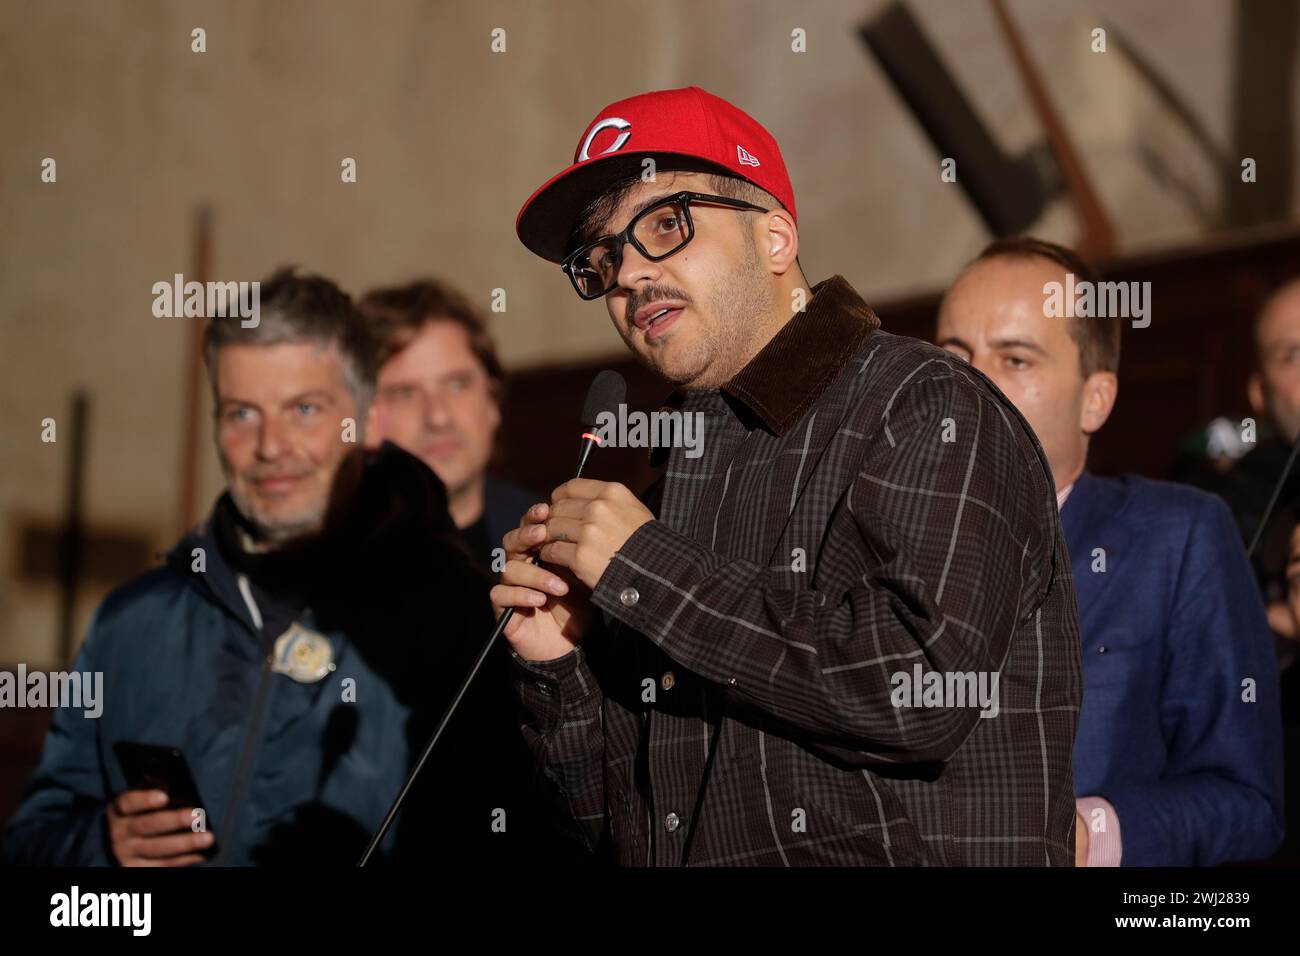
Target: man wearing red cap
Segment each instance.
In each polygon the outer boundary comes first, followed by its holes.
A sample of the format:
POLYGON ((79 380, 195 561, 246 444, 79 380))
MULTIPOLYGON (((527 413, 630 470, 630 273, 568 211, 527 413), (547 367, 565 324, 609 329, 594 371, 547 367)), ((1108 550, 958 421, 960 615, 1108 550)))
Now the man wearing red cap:
POLYGON ((704 421, 702 454, 672 447, 663 476, 640 501, 625 486, 580 478, 561 486, 503 539, 509 559, 493 603, 518 610, 506 632, 527 717, 523 728, 551 792, 586 845, 627 865, 1071 865, 1075 810, 1070 760, 1081 693, 1078 623, 1070 567, 1057 516, 1050 469, 1024 418, 978 371, 927 343, 889 334, 849 284, 838 275, 810 288, 802 272, 793 192, 776 141, 745 112, 702 90, 691 88, 636 96, 607 106, 583 132, 572 165, 536 192, 521 210, 516 230, 527 248, 560 265, 582 299, 604 298, 612 322, 634 354, 678 387, 673 403, 704 421))

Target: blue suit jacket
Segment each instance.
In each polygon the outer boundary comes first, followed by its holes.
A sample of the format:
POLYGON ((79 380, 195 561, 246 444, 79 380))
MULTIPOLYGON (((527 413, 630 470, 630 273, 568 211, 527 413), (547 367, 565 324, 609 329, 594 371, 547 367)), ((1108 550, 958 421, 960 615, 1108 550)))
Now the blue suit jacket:
POLYGON ((1084 694, 1073 757, 1077 796, 1101 795, 1114 806, 1120 822, 1123 865, 1204 865, 1266 857, 1277 849, 1283 834, 1281 729, 1276 661, 1262 602, 1231 514, 1220 499, 1190 487, 1136 477, 1104 478, 1082 473, 1060 513, 1076 585, 1084 663, 1084 694), (1245 680, 1254 679, 1254 702, 1243 701, 1245 680))

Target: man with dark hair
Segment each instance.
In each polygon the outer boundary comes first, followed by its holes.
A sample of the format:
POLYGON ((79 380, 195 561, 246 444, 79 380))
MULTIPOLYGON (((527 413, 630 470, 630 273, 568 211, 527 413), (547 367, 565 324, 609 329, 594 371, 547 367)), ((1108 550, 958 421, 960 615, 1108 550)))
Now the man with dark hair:
POLYGON ((623 865, 1070 865, 1073 847, 1073 794, 1069 760, 1081 687, 1074 597, 1046 464, 1024 419, 979 374, 932 345, 886 333, 857 293, 839 276, 810 287, 801 268, 793 191, 775 139, 746 113, 701 89, 648 93, 609 105, 586 127, 571 166, 536 192, 521 211, 516 230, 527 248, 562 267, 581 299, 599 299, 633 355, 680 388, 672 404, 703 423, 699 455, 672 444, 663 476, 641 501, 622 485, 586 479, 566 482, 506 536, 507 565, 492 601, 517 611, 507 629, 526 717, 524 728, 552 795, 589 846, 609 845, 623 865))
POLYGON ((1192 488, 1135 477, 1103 478, 1085 470, 1090 437, 1106 423, 1118 391, 1121 318, 1050 314, 1049 297, 1056 288, 1097 289, 1098 273, 1071 250, 1038 240, 1015 238, 991 244, 956 280, 940 306, 936 342, 989 377, 1030 421, 1051 466, 1077 594, 1084 672, 1084 693, 1073 757, 1076 800, 1076 856, 1078 865, 1207 865, 1269 856, 1281 838, 1281 775, 1277 677, 1263 612, 1242 547, 1223 502, 1192 488))
MULTIPOLYGON (((188 866, 206 859, 223 864, 354 864, 390 806, 416 755, 477 651, 477 639, 491 624, 486 578, 472 566, 456 536, 441 483, 420 461, 388 443, 372 455, 362 451, 378 356, 365 323, 347 295, 326 279, 282 271, 260 286, 260 323, 250 328, 217 317, 209 324, 203 345, 215 404, 214 433, 227 487, 207 521, 184 537, 160 568, 112 593, 98 610, 74 668, 104 674, 104 704, 98 721, 64 709, 56 713, 38 768, 5 837, 5 856, 14 863, 188 866), (113 746, 122 741, 180 749, 204 805, 170 804, 168 793, 129 780, 113 746)), ((510 857, 528 836, 517 798, 527 758, 510 717, 512 701, 505 683, 479 685, 428 767, 399 823, 381 847, 380 858, 473 865, 510 857)))
POLYGON ((438 280, 424 279, 402 286, 372 290, 359 304, 380 344, 374 441, 389 439, 423 460, 447 486, 451 514, 474 558, 491 572, 494 550, 535 497, 519 487, 487 475, 505 392, 505 374, 481 315, 463 295, 438 280))
MULTIPOLYGON (((975 261, 984 261, 999 258, 1024 261, 1037 257, 1057 263, 1081 285, 1086 283, 1097 289, 1103 278, 1094 265, 1073 249, 1030 236, 1010 236, 993 240, 981 252, 975 261)), ((1069 335, 1078 349, 1080 371, 1085 379, 1096 373, 1117 375, 1121 350, 1122 326, 1121 321, 1106 321, 1072 313, 1067 326, 1069 335)))

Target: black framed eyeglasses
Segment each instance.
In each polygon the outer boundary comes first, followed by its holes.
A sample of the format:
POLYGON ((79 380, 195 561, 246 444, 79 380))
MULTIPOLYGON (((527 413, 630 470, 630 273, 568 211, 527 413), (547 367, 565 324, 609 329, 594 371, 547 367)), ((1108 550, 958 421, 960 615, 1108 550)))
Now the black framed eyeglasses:
POLYGON ((739 210, 765 212, 769 209, 729 197, 685 191, 664 198, 647 207, 635 216, 620 234, 600 237, 570 253, 561 264, 582 300, 590 300, 603 296, 616 286, 625 243, 631 243, 643 257, 650 261, 661 261, 681 250, 694 237, 694 226, 691 214, 691 203, 719 205, 739 210))

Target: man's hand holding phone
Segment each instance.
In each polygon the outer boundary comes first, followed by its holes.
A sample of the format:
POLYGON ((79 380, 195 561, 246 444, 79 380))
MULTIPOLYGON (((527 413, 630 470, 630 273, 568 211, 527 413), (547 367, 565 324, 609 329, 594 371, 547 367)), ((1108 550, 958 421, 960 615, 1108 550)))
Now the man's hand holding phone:
POLYGON ((163 790, 131 790, 119 794, 106 811, 112 855, 121 866, 152 866, 173 867, 186 866, 201 862, 205 859, 204 851, 212 846, 215 837, 209 832, 192 831, 193 807, 164 809, 170 800, 163 790))

